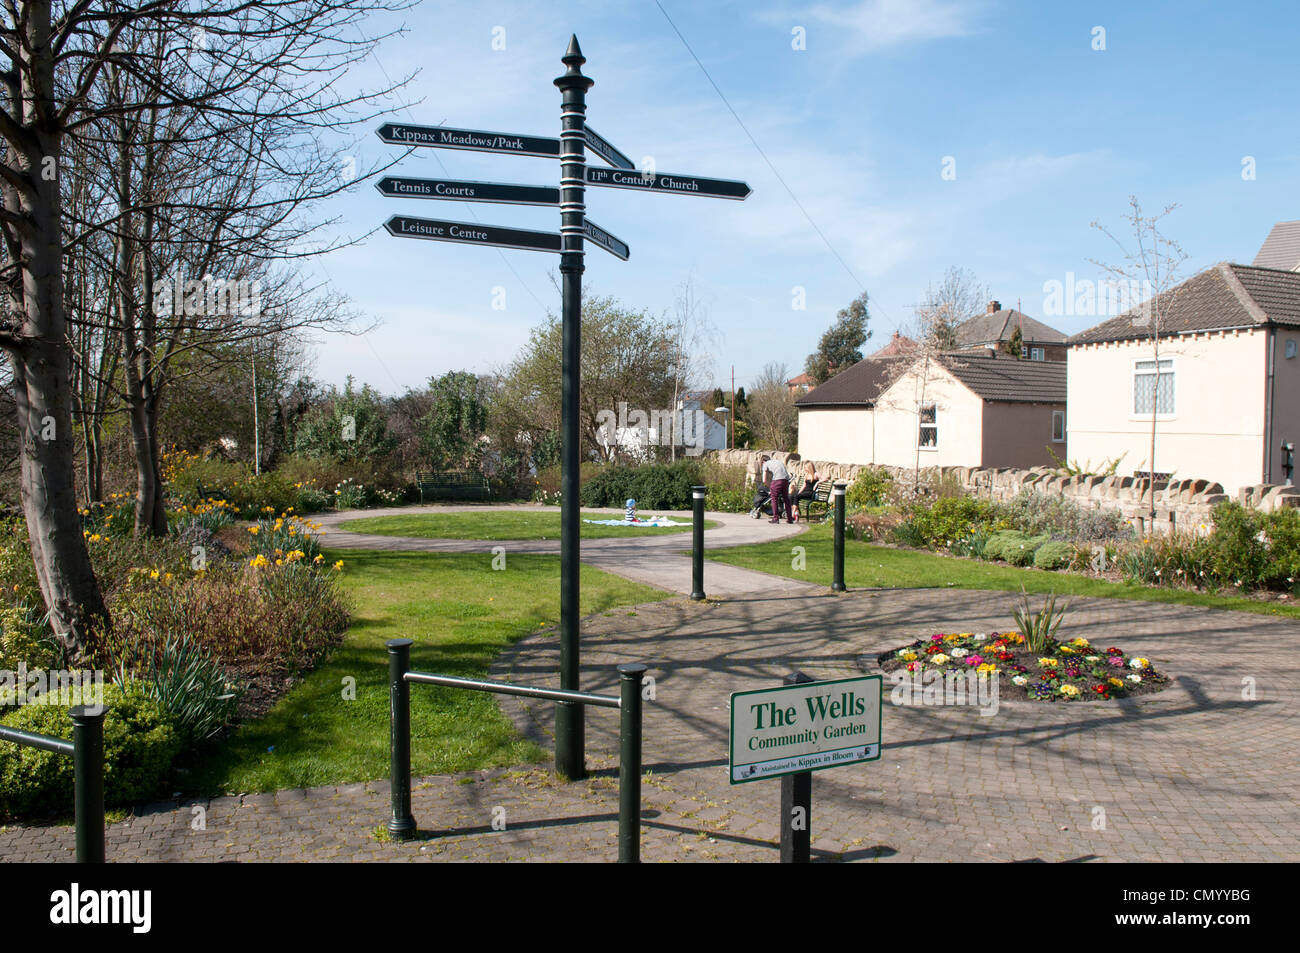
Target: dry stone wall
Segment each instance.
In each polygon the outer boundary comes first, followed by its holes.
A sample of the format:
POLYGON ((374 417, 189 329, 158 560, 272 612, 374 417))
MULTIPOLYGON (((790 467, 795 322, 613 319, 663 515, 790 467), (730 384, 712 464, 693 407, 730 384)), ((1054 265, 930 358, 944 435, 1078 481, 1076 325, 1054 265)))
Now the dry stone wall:
MULTIPOLYGON (((1155 521, 1150 521, 1149 479, 1121 476, 1063 476, 1050 469, 943 467, 938 472, 953 476, 969 493, 998 501, 1008 501, 1025 489, 1070 498, 1081 506, 1117 510, 1142 532, 1160 532, 1175 528, 1202 531, 1211 525, 1211 510, 1217 503, 1230 499, 1221 484, 1199 478, 1155 482, 1155 521)), ((1300 487, 1261 484, 1241 488, 1236 497, 1242 504, 1267 512, 1288 507, 1300 507, 1300 487)), ((791 470, 803 464, 798 455, 781 451, 721 450, 712 453, 719 463, 745 467, 752 480, 757 478, 762 455, 784 461, 791 470)), ((867 465, 812 461, 820 478, 852 483, 867 465)), ((912 478, 912 469, 884 466, 896 478, 912 478)))

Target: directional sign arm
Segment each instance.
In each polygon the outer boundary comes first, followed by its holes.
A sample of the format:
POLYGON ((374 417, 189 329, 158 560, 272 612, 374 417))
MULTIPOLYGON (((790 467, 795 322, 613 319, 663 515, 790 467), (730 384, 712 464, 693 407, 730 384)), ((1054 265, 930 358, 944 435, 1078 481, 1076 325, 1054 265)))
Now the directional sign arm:
POLYGON ((560 235, 556 233, 519 229, 498 226, 417 218, 405 216, 394 216, 384 225, 391 235, 401 237, 471 244, 494 247, 515 248, 559 253, 560 249, 560 235))
POLYGON ((375 131, 383 141, 392 144, 502 153, 527 156, 558 157, 560 153, 559 139, 479 130, 462 129, 440 126, 435 127, 395 123, 385 123, 375 131))
POLYGON ((559 188, 549 187, 457 180, 410 178, 387 176, 376 182, 376 188, 385 196, 403 198, 434 199, 473 202, 486 202, 546 206, 557 206, 559 202, 559 188))
POLYGON ((637 190, 740 200, 747 198, 752 191, 746 182, 740 181, 716 179, 683 174, 588 167, 586 171, 586 180, 589 185, 637 190))
POLYGON ((594 131, 590 125, 585 125, 585 137, 587 144, 594 153, 612 166, 627 170, 635 170, 635 165, 631 159, 594 131))

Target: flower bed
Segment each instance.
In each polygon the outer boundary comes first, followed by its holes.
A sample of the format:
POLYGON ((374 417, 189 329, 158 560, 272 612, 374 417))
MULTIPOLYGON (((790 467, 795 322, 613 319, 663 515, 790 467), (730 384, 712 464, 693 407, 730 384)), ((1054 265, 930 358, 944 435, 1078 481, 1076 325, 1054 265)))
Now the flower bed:
POLYGON ((1118 647, 1096 648, 1081 637, 1068 642, 1048 641, 1042 651, 1031 651, 1023 635, 1016 633, 960 633, 934 634, 878 656, 878 662, 885 673, 904 671, 916 675, 926 672, 941 674, 974 671, 979 675, 999 678, 999 692, 1011 698, 1023 697, 1037 701, 1092 701, 1155 693, 1168 685, 1168 677, 1155 669, 1148 658, 1128 655, 1118 647))

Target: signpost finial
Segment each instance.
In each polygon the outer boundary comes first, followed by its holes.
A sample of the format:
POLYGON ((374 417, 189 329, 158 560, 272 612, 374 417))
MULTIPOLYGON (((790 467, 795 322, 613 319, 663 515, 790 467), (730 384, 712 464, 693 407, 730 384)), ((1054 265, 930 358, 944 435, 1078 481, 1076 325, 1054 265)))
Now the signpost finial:
POLYGON ((586 61, 580 49, 576 35, 572 35, 566 52, 561 60, 567 67, 566 73, 554 80, 555 85, 562 90, 573 88, 588 89, 594 84, 594 80, 582 74, 581 67, 586 61))

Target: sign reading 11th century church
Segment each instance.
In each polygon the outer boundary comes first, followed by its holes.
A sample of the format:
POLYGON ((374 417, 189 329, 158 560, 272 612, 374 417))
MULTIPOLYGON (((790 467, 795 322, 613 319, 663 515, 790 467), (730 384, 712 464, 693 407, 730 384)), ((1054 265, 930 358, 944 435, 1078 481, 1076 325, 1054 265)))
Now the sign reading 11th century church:
POLYGON ((729 775, 732 784, 736 784, 880 759, 883 676, 876 675, 790 685, 731 694, 729 775))

